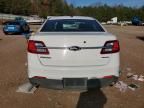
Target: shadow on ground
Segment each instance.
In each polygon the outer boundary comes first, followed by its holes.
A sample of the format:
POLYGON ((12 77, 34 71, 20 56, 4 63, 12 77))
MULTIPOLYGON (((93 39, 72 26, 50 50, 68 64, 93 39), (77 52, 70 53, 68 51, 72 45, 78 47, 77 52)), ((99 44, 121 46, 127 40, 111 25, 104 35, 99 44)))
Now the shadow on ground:
POLYGON ((144 35, 143 37, 141 36, 137 36, 136 38, 140 40, 144 41, 144 35))
POLYGON ((107 99, 104 93, 99 89, 95 90, 91 90, 86 92, 82 92, 80 95, 79 100, 77 106, 77 108, 104 108, 104 104, 107 102, 107 99))

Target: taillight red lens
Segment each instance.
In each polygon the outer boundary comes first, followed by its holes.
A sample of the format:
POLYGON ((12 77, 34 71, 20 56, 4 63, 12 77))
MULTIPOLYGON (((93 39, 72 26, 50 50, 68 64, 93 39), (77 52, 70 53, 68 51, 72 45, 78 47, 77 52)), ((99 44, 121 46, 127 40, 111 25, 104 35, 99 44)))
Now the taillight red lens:
POLYGON ((105 47, 101 50, 101 54, 105 54, 116 53, 120 51, 119 43, 118 40, 113 40, 111 41, 107 41, 104 46, 105 47))
POLYGON ((40 76, 35 76, 32 78, 41 79, 46 79, 46 77, 40 76))
POLYGON ((38 54, 49 54, 49 52, 45 45, 42 41, 38 41, 30 40, 28 42, 28 52, 38 54))
POLYGON ((113 76, 104 76, 103 78, 109 79, 113 78, 113 76))

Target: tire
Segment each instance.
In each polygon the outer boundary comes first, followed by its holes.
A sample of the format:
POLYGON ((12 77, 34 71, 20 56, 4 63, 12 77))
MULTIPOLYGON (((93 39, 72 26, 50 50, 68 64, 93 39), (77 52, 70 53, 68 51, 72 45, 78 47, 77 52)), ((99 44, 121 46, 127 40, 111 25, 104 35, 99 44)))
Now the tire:
POLYGON ((30 29, 29 26, 23 26, 23 32, 25 33, 29 33, 30 29))
POLYGON ((8 35, 8 32, 4 32, 5 35, 8 35))
POLYGON ((29 82, 33 85, 35 86, 40 85, 38 84, 31 79, 29 79, 29 82))
POLYGON ((6 36, 8 33, 9 32, 6 32, 3 28, 3 32, 6 36))

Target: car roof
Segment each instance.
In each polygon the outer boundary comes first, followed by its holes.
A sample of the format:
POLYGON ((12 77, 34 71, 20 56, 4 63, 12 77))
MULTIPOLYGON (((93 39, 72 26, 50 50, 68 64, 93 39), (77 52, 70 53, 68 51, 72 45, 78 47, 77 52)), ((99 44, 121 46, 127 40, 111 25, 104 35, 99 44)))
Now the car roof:
POLYGON ((6 22, 2 23, 4 24, 20 24, 20 22, 16 21, 8 21, 6 22))
POLYGON ((48 18, 47 16, 48 20, 56 20, 69 19, 77 19, 90 20, 96 20, 94 18, 85 16, 48 16, 48 18))

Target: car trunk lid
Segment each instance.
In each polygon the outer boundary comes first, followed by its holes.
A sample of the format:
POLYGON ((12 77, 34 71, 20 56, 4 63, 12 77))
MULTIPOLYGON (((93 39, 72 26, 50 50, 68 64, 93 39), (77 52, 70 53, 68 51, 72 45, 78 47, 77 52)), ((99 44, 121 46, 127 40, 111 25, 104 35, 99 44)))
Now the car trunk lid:
POLYGON ((37 54, 39 61, 45 66, 86 66, 102 66, 106 65, 110 62, 111 56, 111 54, 101 54, 101 51, 104 46, 105 42, 110 40, 114 40, 115 38, 115 37, 107 33, 38 33, 34 38, 34 40, 38 40, 43 42, 48 50, 49 52, 49 54, 37 54))

